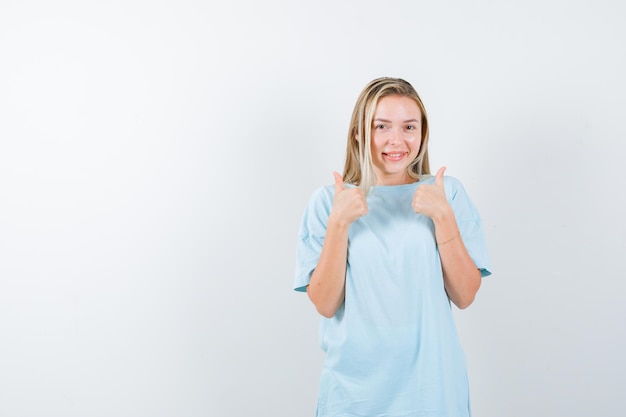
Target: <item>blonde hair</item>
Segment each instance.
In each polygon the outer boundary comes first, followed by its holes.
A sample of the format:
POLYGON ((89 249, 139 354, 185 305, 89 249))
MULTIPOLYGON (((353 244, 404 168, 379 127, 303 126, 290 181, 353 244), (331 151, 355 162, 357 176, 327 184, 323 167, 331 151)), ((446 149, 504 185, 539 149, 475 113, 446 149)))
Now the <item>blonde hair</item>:
POLYGON ((383 77, 371 81, 360 94, 354 108, 348 133, 346 156, 343 177, 345 182, 360 186, 365 192, 369 192, 372 186, 376 185, 377 180, 372 162, 371 147, 372 123, 378 102, 383 97, 394 95, 408 97, 416 101, 422 115, 422 127, 420 149, 418 154, 408 167, 408 175, 418 181, 421 175, 430 175, 427 146, 428 142, 428 122, 425 108, 418 94, 411 84, 400 78, 383 77))

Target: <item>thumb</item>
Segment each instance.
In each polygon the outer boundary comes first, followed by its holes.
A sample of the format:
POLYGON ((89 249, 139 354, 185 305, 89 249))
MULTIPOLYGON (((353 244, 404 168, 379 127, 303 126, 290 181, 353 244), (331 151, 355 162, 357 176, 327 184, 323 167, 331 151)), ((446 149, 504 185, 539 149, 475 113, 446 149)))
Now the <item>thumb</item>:
POLYGON ((345 189, 342 176, 338 173, 337 172, 333 172, 333 174, 335 181, 335 194, 336 194, 345 189))
POLYGON ((446 169, 445 165, 444 167, 442 167, 437 171, 435 181, 435 185, 438 185, 443 186, 444 180, 444 173, 446 169))

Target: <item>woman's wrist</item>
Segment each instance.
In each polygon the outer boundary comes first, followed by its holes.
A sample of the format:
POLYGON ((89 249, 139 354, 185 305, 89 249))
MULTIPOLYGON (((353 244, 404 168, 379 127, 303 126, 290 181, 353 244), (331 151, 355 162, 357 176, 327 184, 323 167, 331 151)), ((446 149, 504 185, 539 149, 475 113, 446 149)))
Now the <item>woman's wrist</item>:
POLYGON ((454 212, 448 204, 446 207, 439 211, 434 214, 431 218, 435 224, 435 226, 444 226, 451 223, 456 223, 454 212))
POLYGON ((333 230, 339 232, 347 232, 350 226, 350 222, 343 221, 331 213, 328 219, 327 226, 327 234, 329 230, 333 230))

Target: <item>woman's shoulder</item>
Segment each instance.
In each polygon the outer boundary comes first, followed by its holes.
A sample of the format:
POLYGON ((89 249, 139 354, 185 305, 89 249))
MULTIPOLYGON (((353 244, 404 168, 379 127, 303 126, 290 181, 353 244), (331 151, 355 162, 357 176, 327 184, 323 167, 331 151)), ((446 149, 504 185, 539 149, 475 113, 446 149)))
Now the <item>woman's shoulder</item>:
MULTIPOLYGON (((447 175, 444 175, 443 179, 445 188, 456 189, 463 188, 462 181, 456 177, 447 175)), ((435 183, 436 176, 434 175, 422 175, 419 179, 419 183, 430 184, 435 183)))
MULTIPOLYGON (((466 192, 463 184, 461 180, 456 177, 452 176, 444 175, 443 179, 445 192, 449 199, 454 199, 458 196, 466 196, 466 192)), ((435 180, 435 175, 424 175, 420 177, 420 182, 424 184, 434 184, 435 180)))
POLYGON ((462 181, 456 177, 452 176, 444 176, 444 185, 446 185, 446 184, 450 187, 454 189, 464 188, 463 185, 462 181))
POLYGON ((330 197, 331 201, 334 197, 334 186, 332 185, 325 185, 319 187, 313 191, 311 195, 310 200, 328 200, 330 197))
POLYGON ((313 191, 306 206, 301 220, 300 235, 305 236, 316 235, 323 236, 325 232, 325 224, 332 208, 334 197, 334 186, 322 186, 313 191))
POLYGON ((444 176, 444 185, 446 192, 450 198, 455 199, 460 196, 466 199, 467 195, 464 185, 461 180, 456 177, 450 176, 444 176))
POLYGON ((310 209, 331 209, 334 196, 334 185, 326 185, 319 187, 313 191, 309 199, 307 206, 310 209))

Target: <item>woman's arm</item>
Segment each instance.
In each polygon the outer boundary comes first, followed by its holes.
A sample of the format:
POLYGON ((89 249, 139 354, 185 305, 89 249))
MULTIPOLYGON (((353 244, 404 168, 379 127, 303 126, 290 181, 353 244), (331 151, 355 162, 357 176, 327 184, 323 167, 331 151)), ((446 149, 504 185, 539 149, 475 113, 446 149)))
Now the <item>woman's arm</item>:
POLYGON ((460 235, 452 208, 441 212, 432 218, 435 225, 435 234, 442 266, 444 281, 444 285, 449 298, 458 308, 463 309, 468 307, 473 301, 482 281, 480 272, 471 258, 466 248, 460 235))
POLYGON ((345 281, 347 264, 348 234, 350 224, 357 219, 367 213, 367 203, 363 190, 356 188, 345 189, 342 179, 338 173, 334 173, 335 179, 335 194, 332 209, 328 219, 326 232, 320 258, 307 287, 307 294, 320 314, 328 318, 333 317, 343 302, 345 295, 345 281))
POLYGON ((445 171, 445 166, 437 172, 434 184, 419 186, 413 198, 413 207, 415 211, 431 218, 435 226, 435 236, 439 251, 442 266, 445 288, 449 298, 455 305, 461 309, 467 308, 473 301, 481 283, 481 274, 468 253, 459 232, 454 213, 446 198, 443 175, 445 171))

